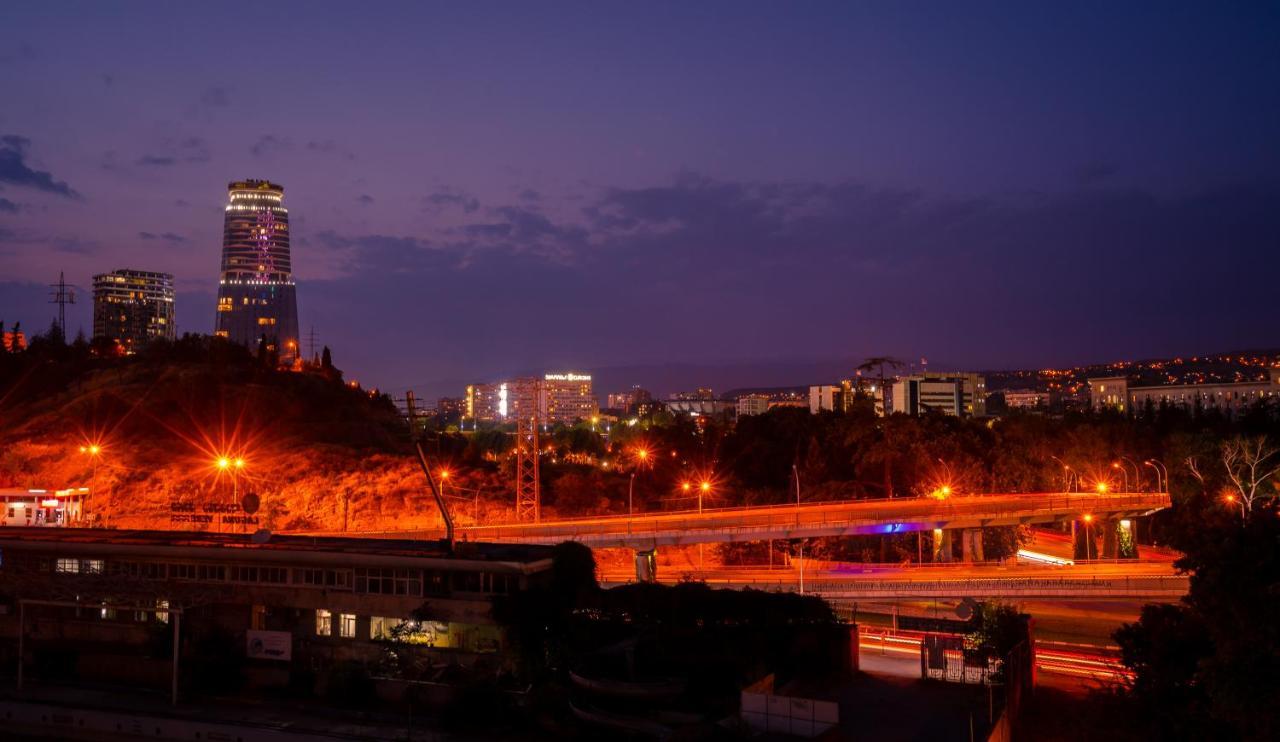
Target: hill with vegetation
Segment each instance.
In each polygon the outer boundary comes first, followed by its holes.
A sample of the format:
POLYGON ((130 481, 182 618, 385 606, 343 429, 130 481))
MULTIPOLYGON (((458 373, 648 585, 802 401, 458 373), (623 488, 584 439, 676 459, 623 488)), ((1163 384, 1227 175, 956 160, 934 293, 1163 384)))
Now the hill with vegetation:
POLYGON ((435 526, 437 516, 396 409, 386 396, 346 383, 328 358, 281 368, 275 359, 214 337, 188 335, 175 342, 155 342, 135 356, 118 356, 109 345, 62 341, 56 331, 36 338, 23 353, 0 353, 0 487, 53 488, 92 486, 90 510, 102 523, 122 527, 169 528, 175 506, 235 503, 251 491, 261 499, 260 526, 276 529, 342 529, 344 518, 359 529, 435 526))

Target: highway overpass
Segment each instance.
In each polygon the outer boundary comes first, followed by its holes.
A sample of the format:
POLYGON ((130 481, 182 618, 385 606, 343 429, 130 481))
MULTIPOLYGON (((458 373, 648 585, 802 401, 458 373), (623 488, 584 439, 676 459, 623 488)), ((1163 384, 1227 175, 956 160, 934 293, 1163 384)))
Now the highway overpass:
MULTIPOLYGON (((886 566, 807 570, 803 580, 803 592, 835 600, 880 601, 919 599, 1003 598, 1026 599, 1131 599, 1161 601, 1177 600, 1187 593, 1188 576, 1177 574, 1169 563, 1114 562, 1063 567, 1004 566, 991 564, 948 567, 904 567, 886 566)), ((718 568, 704 572, 668 570, 658 578, 663 582, 674 582, 691 577, 714 587, 792 592, 801 592, 801 572, 794 567, 774 569, 760 568, 718 568)), ((636 581, 625 569, 601 573, 602 586, 611 587, 636 581)))
POLYGON ((1168 493, 1043 493, 954 496, 941 500, 930 497, 821 502, 785 505, 730 508, 567 519, 527 523, 460 527, 459 536, 474 541, 508 541, 553 544, 568 540, 579 541, 593 548, 629 548, 642 550, 675 545, 857 535, 881 535, 938 530, 953 530, 1044 523, 1078 519, 1086 515, 1099 520, 1131 518, 1148 514, 1170 506, 1168 493))

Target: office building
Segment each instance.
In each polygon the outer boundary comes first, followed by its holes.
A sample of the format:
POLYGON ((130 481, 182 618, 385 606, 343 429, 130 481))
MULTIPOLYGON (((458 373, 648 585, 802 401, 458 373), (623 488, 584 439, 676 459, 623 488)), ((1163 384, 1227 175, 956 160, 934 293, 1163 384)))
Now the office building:
POLYGON ((872 381, 858 377, 859 378, 842 380, 839 385, 821 385, 809 387, 808 407, 811 414, 817 414, 822 411, 849 412, 860 398, 872 402, 877 415, 884 416, 884 400, 878 384, 872 381))
POLYGON ((770 399, 767 395, 761 394, 749 394, 737 398, 736 403, 736 413, 739 418, 754 415, 765 414, 770 409, 770 399))
POLYGON ((986 415, 986 385, 984 376, 972 373, 930 373, 896 378, 892 388, 892 412, 916 415, 934 411, 947 415, 967 417, 986 415))
POLYGON ((175 300, 173 275, 166 273, 122 269, 93 276, 93 337, 114 339, 129 353, 155 339, 173 340, 175 336, 175 300))
POLYGON ((1011 410, 1017 409, 1026 410, 1048 407, 1051 401, 1049 393, 1034 390, 1018 389, 1008 389, 1003 392, 1006 407, 1011 410))
POLYGON ((215 327, 215 334, 255 349, 264 337, 269 350, 278 352, 282 363, 292 363, 298 356, 298 324, 295 287, 292 271, 288 212, 282 205, 283 187, 267 181, 253 179, 229 183, 229 202, 225 209, 223 245, 215 327))
POLYGON ((1189 409, 1218 410, 1230 416, 1245 410, 1256 403, 1273 399, 1280 395, 1280 369, 1270 368, 1266 380, 1243 382, 1170 385, 1131 385, 1126 377, 1102 377, 1088 379, 1091 407, 1096 410, 1107 408, 1125 412, 1130 411, 1139 413, 1149 405, 1157 409, 1163 406, 1189 409))

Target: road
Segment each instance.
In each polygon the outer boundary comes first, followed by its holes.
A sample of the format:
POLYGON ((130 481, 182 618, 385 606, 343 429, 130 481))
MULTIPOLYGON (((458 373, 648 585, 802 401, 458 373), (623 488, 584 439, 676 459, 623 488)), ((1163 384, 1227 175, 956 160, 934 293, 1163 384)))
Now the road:
MULTIPOLYGON (((834 599, 871 601, 900 599, 986 597, 1029 599, 1091 598, 1173 600, 1187 593, 1187 576, 1177 574, 1169 562, 1118 561, 1075 564, 1069 567, 1025 564, 962 564, 919 566, 889 565, 853 565, 825 566, 804 569, 804 592, 834 599)), ((793 566, 776 568, 758 567, 717 567, 706 570, 659 573, 660 581, 670 582, 693 578, 715 587, 746 588, 795 592, 801 591, 801 571, 793 566)), ((611 586, 635 581, 634 571, 616 567, 601 571, 601 583, 611 586)))

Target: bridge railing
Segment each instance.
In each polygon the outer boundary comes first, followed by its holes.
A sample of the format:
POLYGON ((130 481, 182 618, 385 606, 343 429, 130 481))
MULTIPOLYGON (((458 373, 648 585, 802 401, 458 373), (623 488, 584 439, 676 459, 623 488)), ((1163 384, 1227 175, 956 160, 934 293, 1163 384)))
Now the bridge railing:
POLYGON ((641 536, 683 531, 714 530, 722 532, 849 525, 887 525, 886 533, 894 532, 891 524, 909 522, 943 522, 962 516, 985 516, 991 519, 1053 514, 1096 512, 1103 514, 1168 506, 1168 495, 1160 493, 1127 493, 1119 494, 1063 493, 1049 496, 999 495, 955 497, 940 501, 932 498, 816 503, 812 505, 725 509, 700 513, 652 514, 573 519, 532 524, 487 525, 462 529, 478 541, 486 537, 504 539, 564 537, 569 538, 589 534, 632 535, 641 536))

